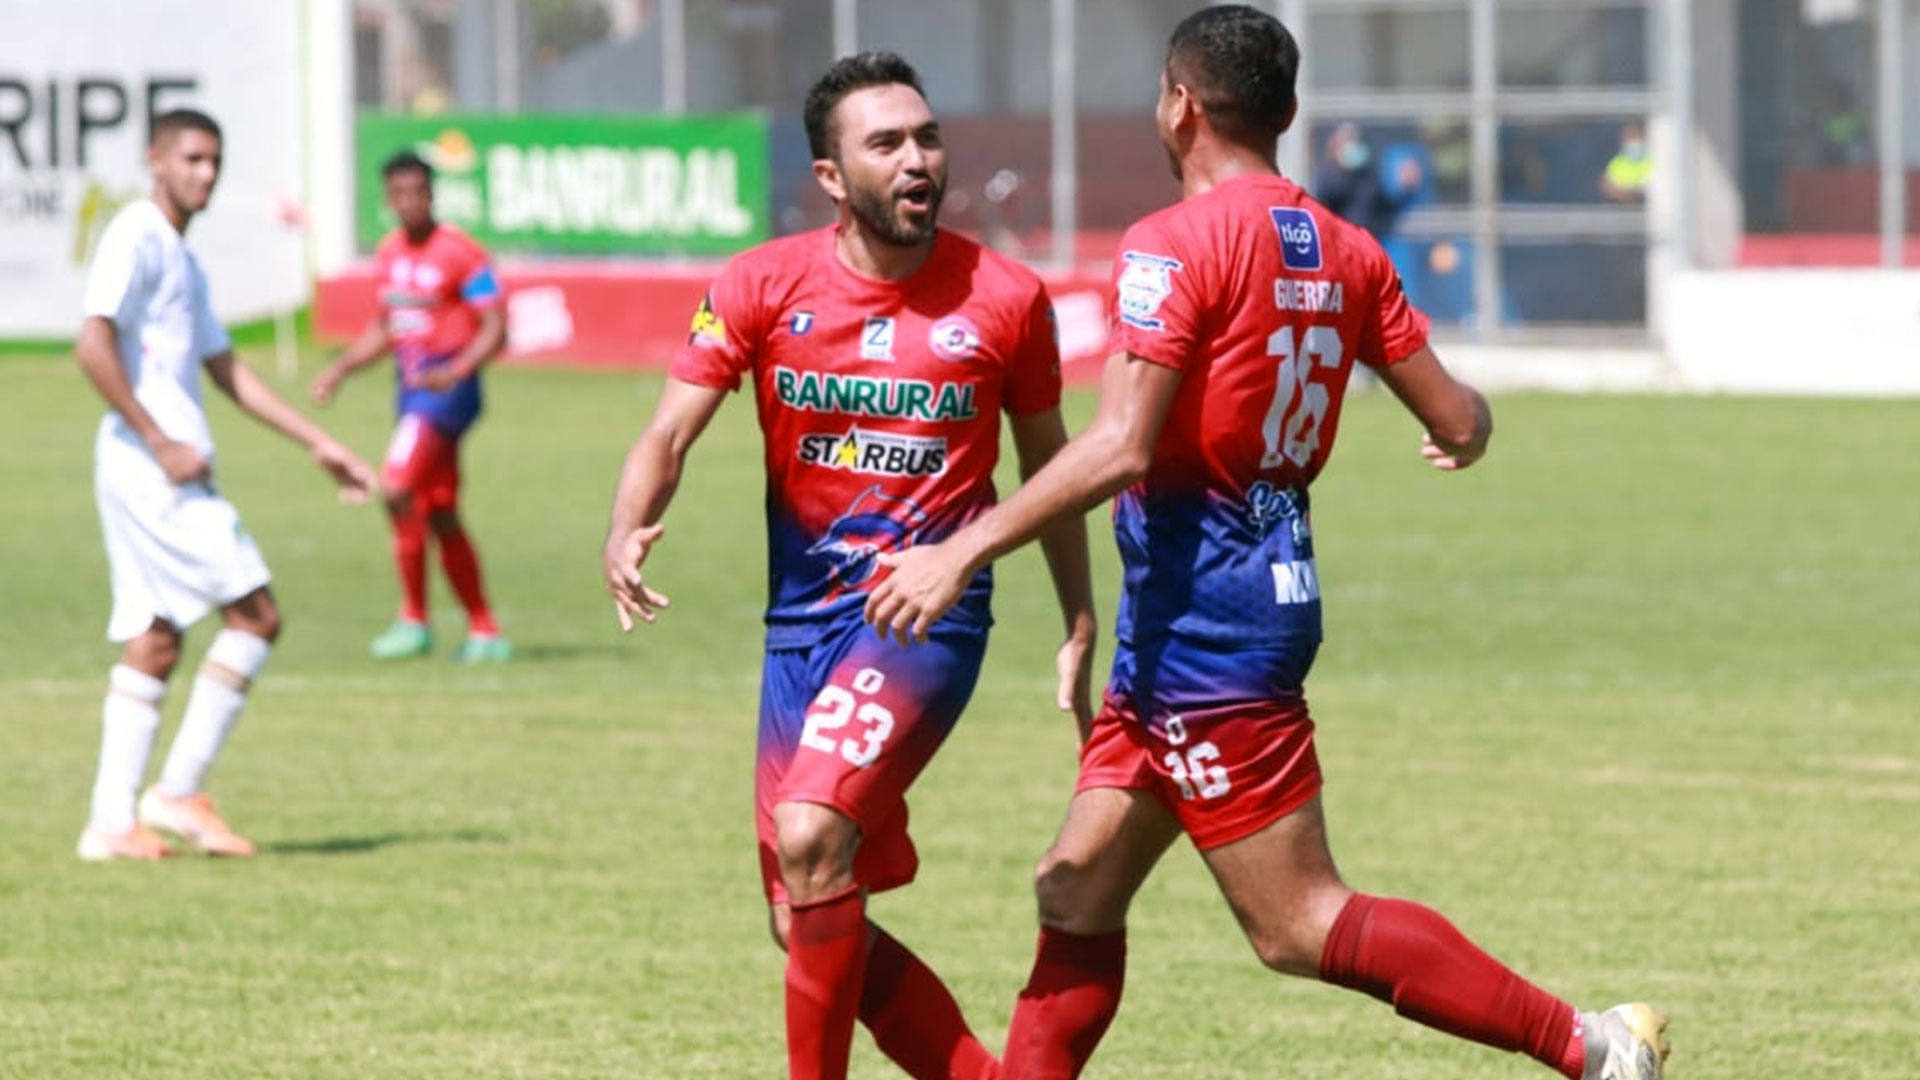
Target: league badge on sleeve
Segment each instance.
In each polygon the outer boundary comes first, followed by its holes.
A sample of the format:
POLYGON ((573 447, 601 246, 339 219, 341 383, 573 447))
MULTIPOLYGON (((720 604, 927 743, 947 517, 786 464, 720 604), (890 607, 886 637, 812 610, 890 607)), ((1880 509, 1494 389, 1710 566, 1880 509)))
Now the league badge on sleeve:
POLYGON ((1317 272, 1323 269, 1321 242, 1316 221, 1308 210, 1295 207, 1270 207, 1271 217, 1278 233, 1284 267, 1290 271, 1317 272))
POLYGON ((1122 321, 1139 329, 1157 331, 1164 329, 1164 321, 1156 316, 1164 302, 1173 293, 1172 274, 1183 269, 1183 264, 1173 258, 1137 251, 1126 251, 1121 254, 1125 264, 1117 284, 1119 314, 1122 321))
POLYGON ((725 323, 714 311, 709 297, 704 297, 692 321, 689 338, 690 345, 706 348, 725 348, 727 344, 725 323))

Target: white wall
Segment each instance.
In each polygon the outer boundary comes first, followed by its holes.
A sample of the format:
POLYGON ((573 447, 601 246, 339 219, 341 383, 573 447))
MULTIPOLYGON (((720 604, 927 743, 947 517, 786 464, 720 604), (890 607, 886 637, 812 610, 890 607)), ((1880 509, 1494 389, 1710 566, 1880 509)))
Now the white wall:
POLYGON ((300 235, 277 220, 280 205, 300 198, 303 176, 299 4, 277 0, 196 0, 189 18, 179 5, 120 0, 0 0, 0 193, 0 339, 69 337, 77 330, 87 255, 112 206, 151 189, 145 162, 149 95, 157 112, 186 105, 210 112, 226 130, 224 173, 210 209, 192 224, 187 239, 208 270, 216 312, 227 321, 257 318, 300 303, 308 292, 300 235), (86 96, 88 124, 82 137, 81 82, 95 83, 86 96), (5 88, 5 80, 26 85, 28 94, 5 88), (114 121, 123 96, 126 114, 114 121))
POLYGON ((1858 395, 1920 395, 1920 271, 1822 270, 1748 270, 1677 273, 1669 286, 1666 354, 1678 386, 1695 391, 1783 394, 1858 395))

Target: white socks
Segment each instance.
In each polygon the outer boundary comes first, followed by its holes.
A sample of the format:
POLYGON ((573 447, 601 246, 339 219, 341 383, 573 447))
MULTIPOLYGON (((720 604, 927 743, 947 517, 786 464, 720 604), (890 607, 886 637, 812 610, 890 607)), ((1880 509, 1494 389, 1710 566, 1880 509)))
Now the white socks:
POLYGON ((103 704, 101 753, 92 798, 90 825, 102 833, 121 834, 133 829, 136 795, 145 775, 153 739, 160 720, 159 706, 165 695, 165 682, 128 666, 116 665, 110 671, 110 689, 103 704))
POLYGON ((181 798, 202 792, 208 774, 247 700, 247 690, 267 661, 272 646, 264 639, 244 631, 222 629, 211 644, 200 672, 196 676, 180 728, 169 751, 157 785, 163 796, 181 798))

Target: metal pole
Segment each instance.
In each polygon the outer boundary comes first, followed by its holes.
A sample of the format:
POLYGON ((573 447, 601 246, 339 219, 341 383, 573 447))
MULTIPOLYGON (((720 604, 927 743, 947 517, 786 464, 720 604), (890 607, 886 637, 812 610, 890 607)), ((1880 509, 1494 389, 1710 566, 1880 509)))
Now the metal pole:
POLYGON ((1879 224, 1881 239, 1881 265, 1894 270, 1902 266, 1907 214, 1904 198, 1903 98, 1902 41, 1904 29, 1901 0, 1879 0, 1877 7, 1879 150, 1879 224))
POLYGON ((683 114, 687 109, 688 86, 686 60, 685 0, 663 0, 660 9, 662 92, 662 110, 669 115, 683 114))
POLYGON ((836 58, 849 56, 858 52, 858 0, 834 0, 833 11, 833 45, 836 58))
POLYGON ((1057 267, 1070 268, 1075 260, 1077 197, 1077 152, 1075 95, 1076 73, 1076 0, 1051 0, 1051 69, 1052 261, 1057 267))
POLYGON ((506 112, 517 111, 520 106, 520 63, 519 16, 517 0, 494 0, 493 5, 495 79, 493 104, 496 111, 506 112))
POLYGON ((1471 172, 1470 190, 1474 241, 1474 330, 1482 340, 1498 332, 1501 288, 1498 205, 1499 196, 1498 119, 1496 104, 1497 56, 1497 32, 1494 0, 1473 0, 1470 9, 1471 123, 1470 132, 1471 172))
POLYGON ((1310 102, 1304 92, 1308 82, 1308 58, 1310 53, 1307 0, 1274 0, 1275 14, 1294 36, 1300 48, 1301 64, 1296 83, 1296 98, 1299 104, 1293 125, 1277 146, 1277 163, 1282 173, 1302 186, 1308 186, 1311 157, 1312 125, 1310 102))
POLYGON ((1656 174, 1669 184, 1670 217, 1664 222, 1649 222, 1650 227, 1667 235, 1649 238, 1656 243, 1664 242, 1670 249, 1670 267, 1680 270, 1690 269, 1695 263, 1695 179, 1694 170, 1695 122, 1693 72, 1693 0, 1671 0, 1665 6, 1668 13, 1667 49, 1664 66, 1671 135, 1668 149, 1673 161, 1663 170, 1656 159, 1656 174))

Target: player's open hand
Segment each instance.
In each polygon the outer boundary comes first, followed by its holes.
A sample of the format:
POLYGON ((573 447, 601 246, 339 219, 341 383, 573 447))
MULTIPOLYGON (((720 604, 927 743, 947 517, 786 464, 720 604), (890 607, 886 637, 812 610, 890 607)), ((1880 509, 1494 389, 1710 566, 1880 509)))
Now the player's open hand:
POLYGON ((931 544, 876 556, 877 565, 892 571, 870 591, 864 610, 864 620, 882 636, 892 636, 903 645, 926 641, 929 628, 959 600, 973 571, 947 544, 931 544))
POLYGON ((609 537, 603 553, 604 568, 609 591, 613 598, 620 627, 623 633, 633 631, 635 618, 651 624, 657 617, 657 610, 670 607, 669 598, 644 585, 641 568, 653 544, 664 535, 664 526, 653 524, 609 537))
POLYGON ((1082 744, 1090 733, 1092 717, 1091 694, 1092 665, 1094 652, 1094 639, 1092 634, 1075 633, 1066 640, 1056 654, 1056 669, 1058 678, 1057 707, 1074 715, 1082 744))
POLYGON ((327 441, 316 445, 312 451, 313 460, 338 484, 338 495, 341 502, 348 505, 361 505, 378 486, 377 475, 371 467, 350 450, 338 443, 327 441))
POLYGON ((1457 471, 1471 466, 1484 454, 1486 446, 1484 441, 1474 445, 1452 447, 1439 444, 1429 432, 1423 438, 1421 453, 1435 468, 1444 471, 1457 471))

